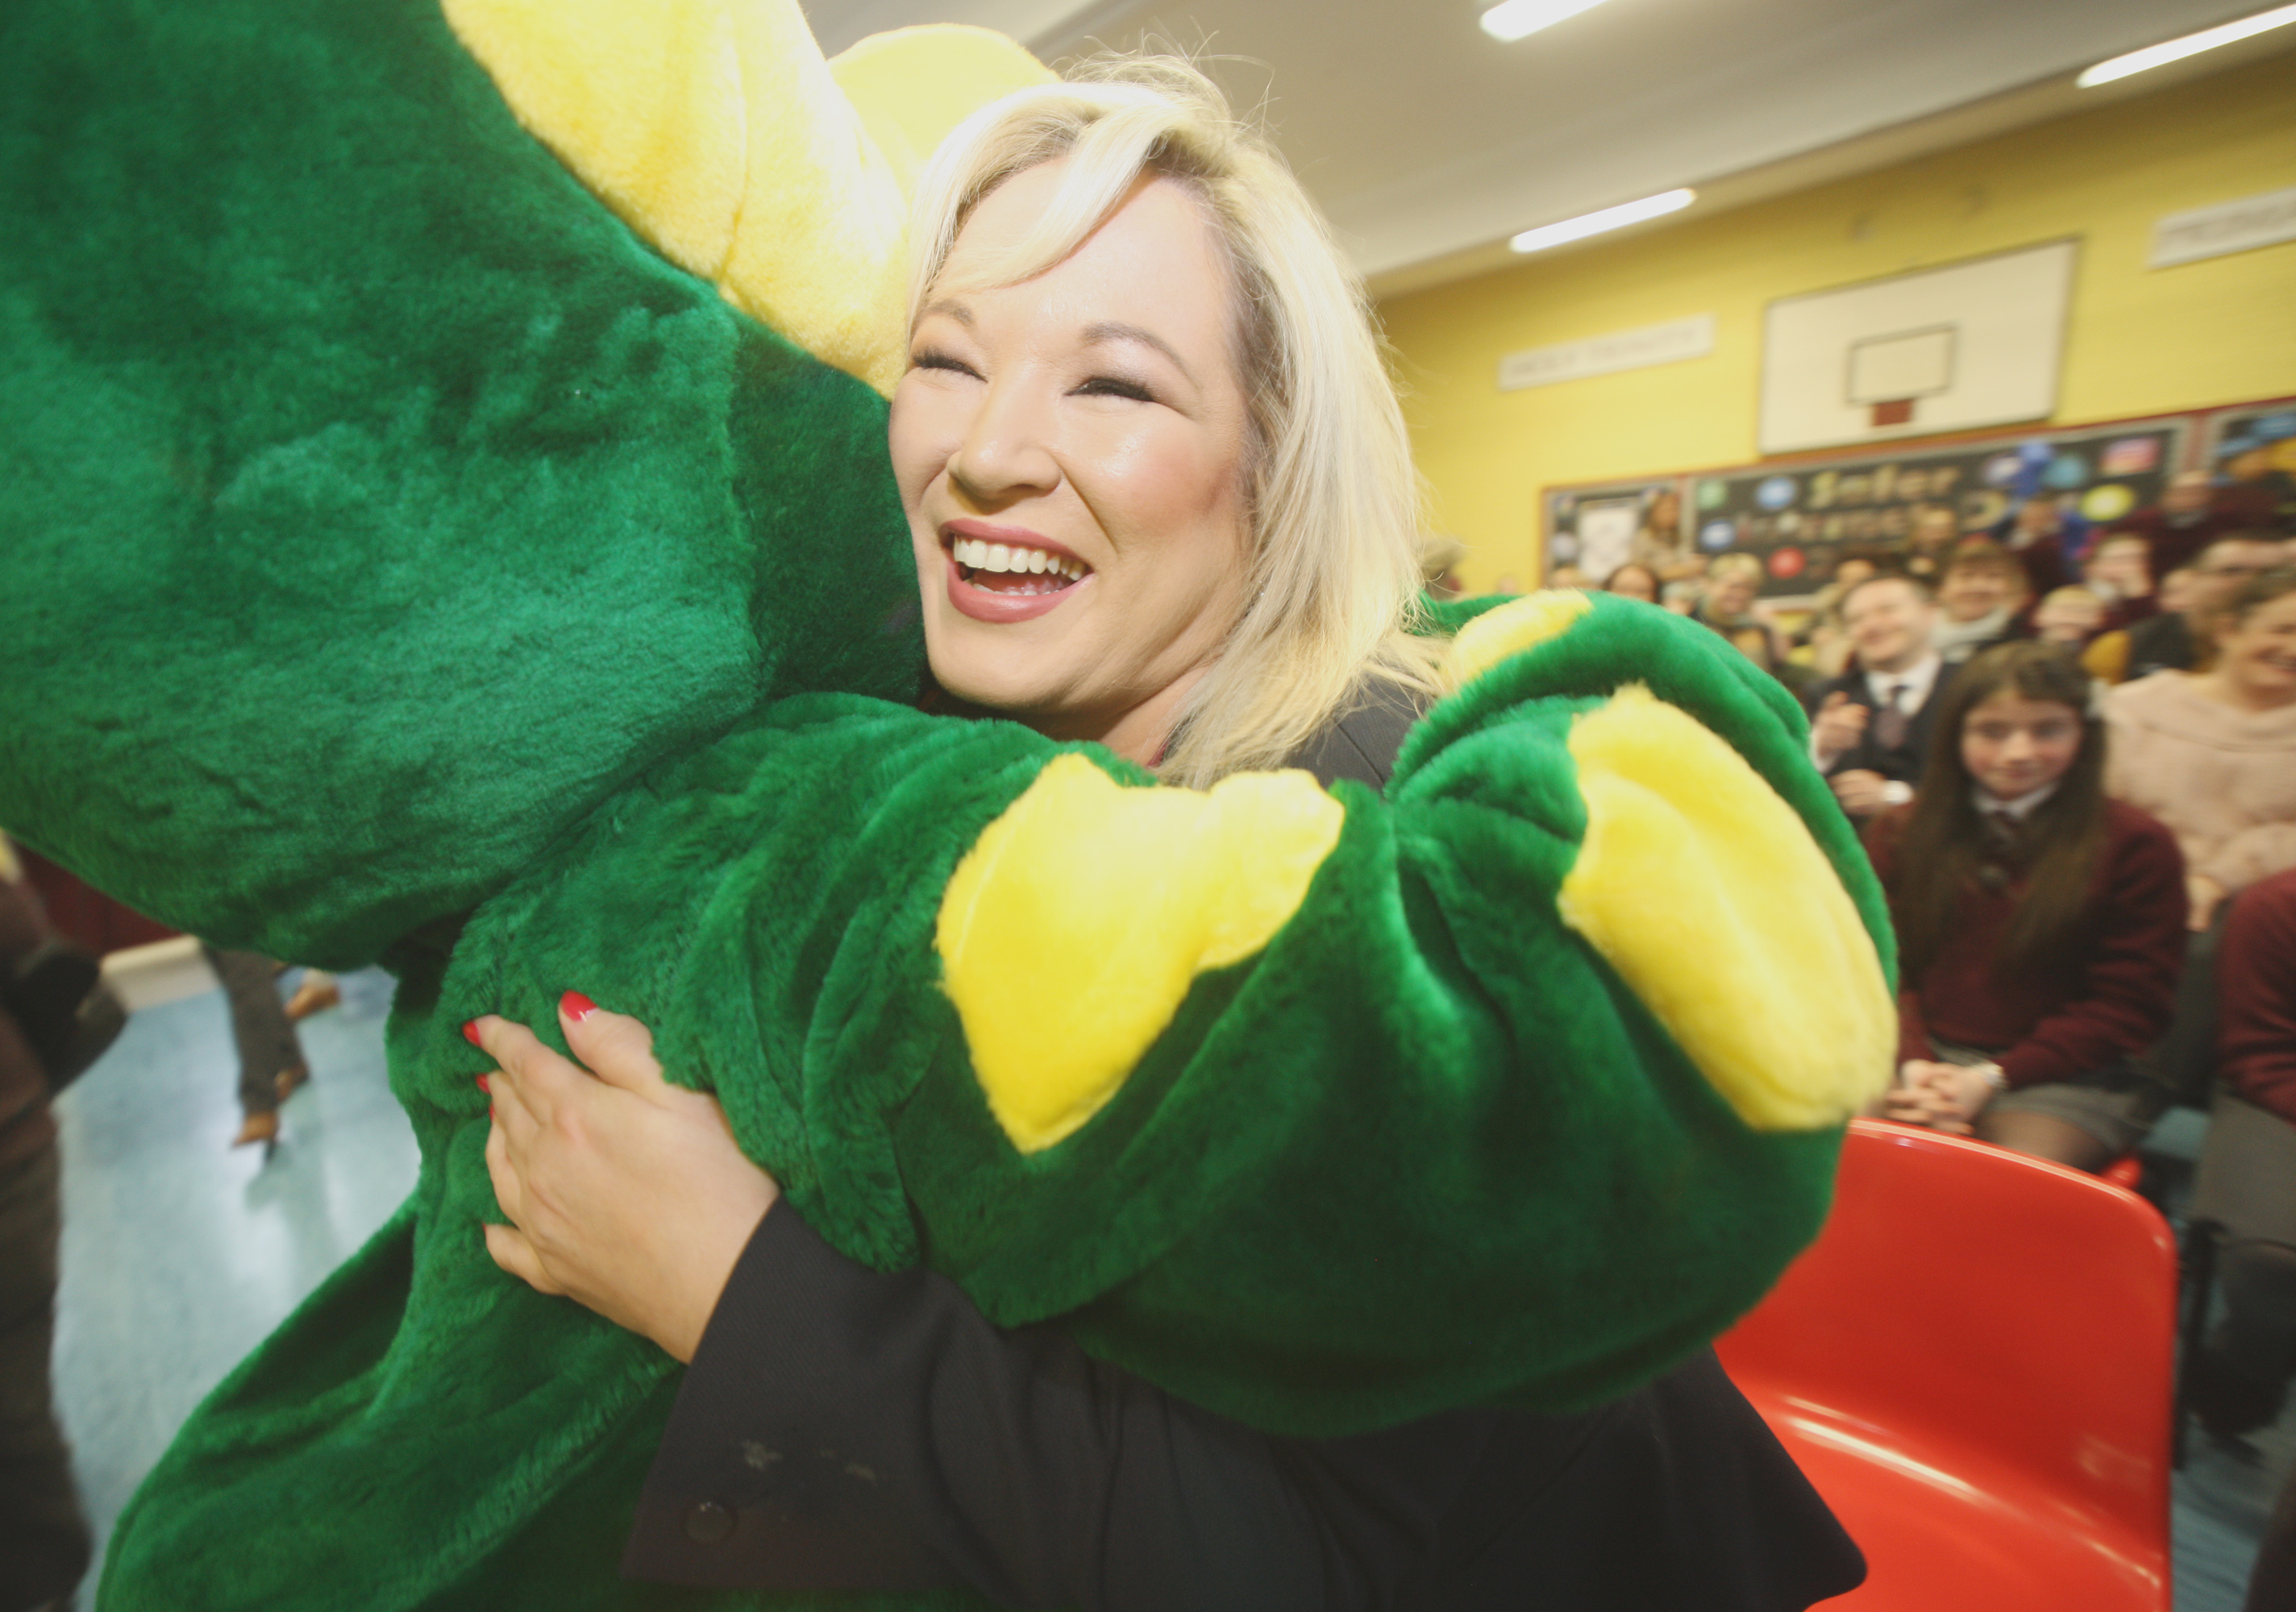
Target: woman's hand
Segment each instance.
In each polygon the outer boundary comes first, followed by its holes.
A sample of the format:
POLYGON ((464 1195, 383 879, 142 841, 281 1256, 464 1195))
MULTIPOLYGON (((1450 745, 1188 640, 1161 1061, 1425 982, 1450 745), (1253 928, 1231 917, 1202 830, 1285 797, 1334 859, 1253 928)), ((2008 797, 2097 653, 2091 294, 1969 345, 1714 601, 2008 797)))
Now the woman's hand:
POLYGON ((498 1060, 499 1071, 480 1079, 494 1101, 486 1156, 496 1197, 512 1224, 486 1226, 488 1250, 499 1266, 545 1293, 567 1296, 688 1363, 743 1247, 780 1194, 775 1180, 743 1155, 716 1099, 667 1084, 652 1052, 652 1033, 636 1019, 603 1011, 575 992, 560 1002, 562 1027, 581 1065, 557 1055, 524 1027, 490 1015, 464 1026, 466 1035, 498 1060))
POLYGON ((2190 873, 2186 879, 2188 899, 2188 929, 2194 932, 2204 932, 2209 929, 2218 907, 2226 896, 2226 889, 2218 881, 2204 874, 2190 873))
POLYGON ((1885 1117, 1902 1123, 1923 1125, 1953 1133, 1970 1134, 1973 1122, 1995 1093, 1995 1088, 1982 1066, 1963 1066, 1937 1061, 1913 1060, 1901 1066, 1899 1083, 1890 1091, 1885 1117))

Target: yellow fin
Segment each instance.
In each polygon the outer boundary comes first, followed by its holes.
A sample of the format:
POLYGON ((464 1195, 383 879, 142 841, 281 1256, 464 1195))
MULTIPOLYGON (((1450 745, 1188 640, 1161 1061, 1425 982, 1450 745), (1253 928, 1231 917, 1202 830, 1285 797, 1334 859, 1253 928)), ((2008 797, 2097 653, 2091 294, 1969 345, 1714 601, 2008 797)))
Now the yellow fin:
POLYGON ((1574 722, 1569 743, 1589 818, 1585 839, 1557 900, 1562 920, 1596 947, 1750 1127, 1768 1131, 1815 1128, 1841 1122, 1882 1092, 1894 1071, 1895 1009, 1874 946, 1841 882, 1801 820, 1724 740, 1637 684, 1574 722))
POLYGON ((1050 763, 1029 789, 986 830, 957 867, 939 906, 935 945, 991 1111, 1018 1150, 1039 1152, 1078 1129, 1111 1098, 1175 1014, 1197 974, 1238 962, 1261 950, 1295 911, 1340 835, 1345 812, 1307 773, 1241 773, 1207 790, 1121 787, 1081 755, 1067 753, 1050 763))
POLYGON ((906 233, 909 190, 922 152, 972 109, 1029 80, 1024 62, 1052 78, 1015 45, 977 29, 918 29, 854 47, 849 75, 869 104, 857 110, 820 52, 794 0, 442 0, 455 35, 488 70, 519 119, 631 227, 676 265, 716 283, 726 299, 817 357, 889 395, 905 366, 906 233), (898 151, 882 150, 879 135, 898 140, 898 151))
POLYGON ((1056 76, 1010 37, 986 29, 960 24, 931 24, 895 29, 863 39, 828 62, 830 70, 889 164, 906 197, 914 194, 916 176, 931 155, 957 125, 987 102, 1011 92, 1054 81, 1056 76))
POLYGON ((1448 687, 1456 691, 1507 658, 1562 634, 1591 611, 1592 601, 1579 589, 1538 591, 1485 612, 1467 623, 1455 637, 1447 653, 1443 674, 1448 687))

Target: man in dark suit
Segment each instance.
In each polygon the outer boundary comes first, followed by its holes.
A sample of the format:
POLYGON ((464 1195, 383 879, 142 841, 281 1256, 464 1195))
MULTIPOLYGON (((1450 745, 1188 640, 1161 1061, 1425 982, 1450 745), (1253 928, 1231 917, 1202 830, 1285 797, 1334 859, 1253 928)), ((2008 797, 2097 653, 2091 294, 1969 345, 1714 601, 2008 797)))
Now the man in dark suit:
POLYGON ((1936 613, 1926 588, 1906 577, 1880 576, 1860 583, 1842 601, 1843 621, 1857 656, 1852 669, 1817 688, 1813 695, 1812 760, 1828 778, 1845 813, 1861 819, 1910 799, 1919 779, 1939 698, 1951 673, 1931 645, 1936 613))

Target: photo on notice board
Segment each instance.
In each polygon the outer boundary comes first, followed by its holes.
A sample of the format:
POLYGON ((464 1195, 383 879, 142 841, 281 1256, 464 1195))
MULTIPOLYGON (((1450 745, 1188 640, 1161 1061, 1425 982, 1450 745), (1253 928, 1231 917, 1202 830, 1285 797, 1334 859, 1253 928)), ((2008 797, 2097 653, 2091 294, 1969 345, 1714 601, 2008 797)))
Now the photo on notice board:
POLYGON ((1678 478, 1666 477, 1548 491, 1546 500, 1545 577, 1548 586, 1583 583, 1599 586, 1623 564, 1640 563, 1664 576, 1688 552, 1678 478))

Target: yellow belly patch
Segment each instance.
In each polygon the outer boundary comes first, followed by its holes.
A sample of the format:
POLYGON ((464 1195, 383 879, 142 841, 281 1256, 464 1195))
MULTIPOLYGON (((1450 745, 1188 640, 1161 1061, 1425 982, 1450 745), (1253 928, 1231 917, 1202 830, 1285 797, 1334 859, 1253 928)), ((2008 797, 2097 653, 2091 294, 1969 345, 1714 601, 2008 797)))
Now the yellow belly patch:
POLYGON ((612 211, 672 263, 715 283, 727 300, 813 355, 889 395, 906 365, 906 221, 909 198, 920 162, 966 114, 1008 91, 1054 77, 1012 41, 985 30, 946 26, 905 29, 859 43, 833 64, 825 62, 794 0, 443 0, 444 14, 461 42, 488 71, 515 115, 612 211))
POLYGON ((1021 798, 986 830, 957 867, 940 905, 935 943, 989 1108, 1016 1150, 1037 1153, 1077 1131, 1112 1097, 1177 1011, 1195 977, 1256 954, 1299 907, 1316 871, 1337 842, 1345 812, 1307 773, 1244 773, 1223 780, 1209 790, 1121 787, 1081 755, 1057 757, 1021 798))
POLYGON ((1592 602, 1585 593, 1572 589, 1536 592, 1492 610, 1467 622, 1454 639, 1447 653, 1444 672, 1449 688, 1456 690, 1505 659, 1562 634, 1592 610, 1592 602))
POLYGON ((1557 904, 1562 918, 1606 959, 1750 1127, 1771 1131, 1814 1128, 1840 1123, 1881 1093, 1892 1076, 1896 1036, 1895 1007, 1874 946, 1841 882, 1800 819, 1733 749, 1688 715, 1634 685, 1575 722, 1569 741, 1589 823, 1557 904))

